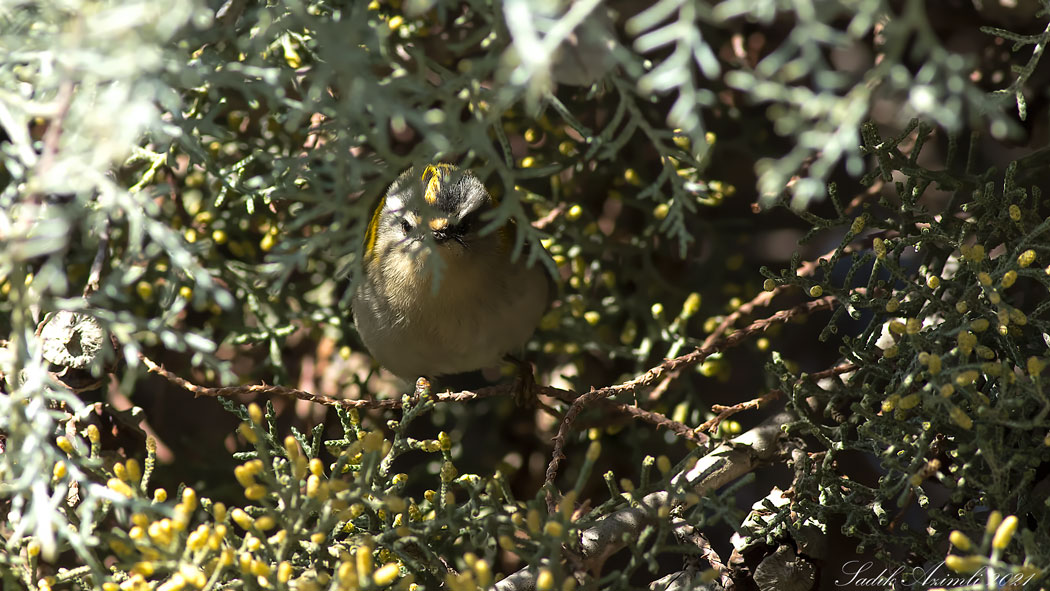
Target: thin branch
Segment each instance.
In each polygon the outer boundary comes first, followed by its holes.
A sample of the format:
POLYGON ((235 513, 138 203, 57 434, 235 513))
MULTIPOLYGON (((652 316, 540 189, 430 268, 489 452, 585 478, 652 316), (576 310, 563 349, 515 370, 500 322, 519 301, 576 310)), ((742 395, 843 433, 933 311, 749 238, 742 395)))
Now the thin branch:
MULTIPOLYGON (((667 360, 638 377, 618 385, 606 387, 588 392, 575 400, 566 414, 553 441, 554 445, 552 456, 545 475, 545 485, 552 485, 557 473, 561 460, 565 459, 564 448, 568 434, 574 421, 584 408, 595 401, 626 392, 632 392, 652 385, 668 373, 699 364, 712 354, 728 349, 742 342, 751 335, 765 330, 774 324, 787 321, 796 316, 820 310, 832 309, 836 297, 829 295, 774 314, 766 318, 754 321, 751 325, 729 335, 720 343, 713 343, 704 345, 687 354, 667 360)), ((555 501, 551 492, 554 486, 548 486, 547 500, 548 508, 553 512, 555 501)))
MULTIPOLYGON (((401 399, 372 400, 340 399, 283 386, 258 384, 224 387, 206 387, 195 384, 167 370, 144 355, 140 353, 139 357, 150 372, 160 375, 169 381, 192 393, 197 397, 232 397, 240 395, 273 395, 284 396, 328 406, 337 406, 346 409, 398 409, 402 407, 401 399)), ((481 388, 475 391, 449 392, 431 394, 437 402, 461 402, 497 396, 511 396, 514 392, 513 384, 481 388)), ((555 395, 556 388, 540 388, 538 394, 555 395)))
POLYGON ((564 213, 567 208, 567 203, 562 202, 550 210, 545 216, 532 222, 532 226, 537 229, 543 229, 555 221, 558 217, 564 213))
MULTIPOLYGON (((195 384, 167 370, 141 353, 140 358, 150 373, 155 373, 198 397, 232 397, 242 395, 279 395, 328 406, 338 406, 343 408, 398 409, 402 407, 402 399, 370 400, 339 399, 289 387, 265 385, 249 385, 226 387, 206 387, 195 384)), ((667 429, 679 436, 699 444, 708 443, 708 437, 686 425, 655 412, 624 404, 604 400, 605 406, 610 410, 667 429)), ((448 392, 433 394, 436 402, 463 402, 490 397, 515 395, 514 384, 482 388, 475 391, 448 392)), ((569 404, 579 397, 577 393, 552 387, 539 387, 534 391, 538 395, 550 397, 569 404)))
MULTIPOLYGON (((751 314, 756 308, 769 306, 774 298, 791 289, 793 285, 780 285, 769 291, 761 291, 751 300, 743 304, 723 319, 719 324, 703 342, 701 348, 711 347, 728 332, 728 331, 740 318, 751 314)), ((835 254, 838 249, 834 249, 811 261, 804 262, 796 271, 796 275, 801 277, 811 275, 818 269, 821 262, 835 254)), ((649 399, 656 400, 666 391, 672 381, 680 376, 680 369, 668 373, 661 383, 654 388, 650 394, 649 399)))
MULTIPOLYGON (((766 394, 757 398, 730 406, 712 405, 711 410, 719 414, 696 428, 697 432, 707 432, 714 431, 725 420, 731 416, 745 410, 758 409, 762 405, 778 398, 784 394, 782 390, 774 389, 766 394)), ((800 383, 805 380, 818 380, 856 370, 857 366, 853 364, 844 364, 823 371, 805 375, 797 380, 796 384, 800 383)))
POLYGON ((721 423, 732 415, 745 410, 754 409, 758 409, 763 404, 779 398, 782 392, 778 390, 772 390, 766 394, 757 398, 730 406, 712 405, 712 411, 718 413, 716 416, 703 423, 695 429, 699 432, 711 432, 718 428, 721 423))
POLYGON ((709 443, 709 437, 678 421, 671 419, 660 413, 643 409, 636 406, 606 400, 602 400, 603 405, 613 411, 618 412, 668 430, 681 437, 701 445, 709 443))

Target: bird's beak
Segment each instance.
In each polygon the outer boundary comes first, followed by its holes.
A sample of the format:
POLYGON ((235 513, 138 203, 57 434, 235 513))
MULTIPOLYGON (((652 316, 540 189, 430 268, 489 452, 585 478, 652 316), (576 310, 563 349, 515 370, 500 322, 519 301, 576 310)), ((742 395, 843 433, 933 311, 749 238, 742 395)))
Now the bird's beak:
POLYGON ((440 244, 452 240, 462 245, 465 245, 462 234, 458 232, 456 228, 451 227, 447 218, 443 217, 433 219, 428 223, 435 241, 440 244))
POLYGON ((445 241, 452 237, 449 231, 449 222, 447 218, 443 217, 440 217, 429 220, 428 224, 436 241, 440 243, 445 241))

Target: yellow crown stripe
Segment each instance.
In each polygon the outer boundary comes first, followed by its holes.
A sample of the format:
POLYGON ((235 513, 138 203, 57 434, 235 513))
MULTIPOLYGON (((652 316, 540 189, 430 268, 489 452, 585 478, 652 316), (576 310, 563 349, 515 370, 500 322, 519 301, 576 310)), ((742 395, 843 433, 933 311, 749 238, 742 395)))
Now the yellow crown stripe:
POLYGON ((441 185, 447 175, 451 172, 455 170, 455 166, 447 163, 440 163, 433 165, 429 165, 425 167, 421 176, 421 180, 424 186, 424 199, 427 204, 432 205, 436 204, 441 185))
POLYGON ((373 254, 374 249, 377 241, 378 229, 382 212, 385 208, 385 195, 379 199, 378 205, 375 208, 370 221, 367 227, 365 237, 365 256, 370 258, 373 254))

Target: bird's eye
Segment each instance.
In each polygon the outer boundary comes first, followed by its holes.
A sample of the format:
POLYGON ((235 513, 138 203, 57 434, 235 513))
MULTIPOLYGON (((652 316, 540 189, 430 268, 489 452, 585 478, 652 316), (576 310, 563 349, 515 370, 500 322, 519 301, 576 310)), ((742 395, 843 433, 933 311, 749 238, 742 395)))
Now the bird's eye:
POLYGON ((401 229, 406 235, 412 231, 413 227, 411 223, 407 219, 403 218, 400 221, 401 229))
POLYGON ((471 232, 476 224, 478 216, 476 212, 472 212, 472 213, 463 218, 456 226, 456 228, 459 234, 463 235, 471 232))

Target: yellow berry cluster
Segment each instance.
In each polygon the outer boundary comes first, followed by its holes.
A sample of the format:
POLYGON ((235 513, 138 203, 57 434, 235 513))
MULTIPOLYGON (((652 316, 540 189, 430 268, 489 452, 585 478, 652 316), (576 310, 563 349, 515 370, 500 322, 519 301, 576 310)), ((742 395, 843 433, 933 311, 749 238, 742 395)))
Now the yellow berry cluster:
POLYGON ((1041 574, 1041 569, 1034 564, 1015 565, 1005 564, 1001 559, 1002 552, 1008 548, 1019 527, 1019 519, 1015 516, 1011 515, 1004 518, 1000 511, 991 511, 986 523, 983 540, 980 544, 975 544, 963 531, 955 530, 950 533, 949 540, 956 550, 965 554, 949 554, 945 560, 945 565, 952 571, 962 574, 971 574, 982 568, 995 568, 1000 582, 1008 579, 1018 582, 1029 580, 1041 574))

